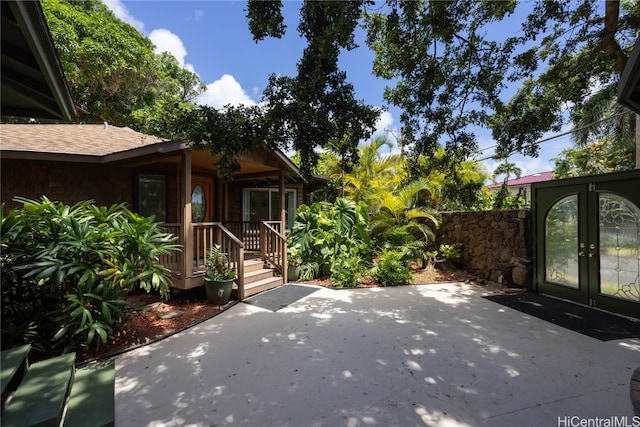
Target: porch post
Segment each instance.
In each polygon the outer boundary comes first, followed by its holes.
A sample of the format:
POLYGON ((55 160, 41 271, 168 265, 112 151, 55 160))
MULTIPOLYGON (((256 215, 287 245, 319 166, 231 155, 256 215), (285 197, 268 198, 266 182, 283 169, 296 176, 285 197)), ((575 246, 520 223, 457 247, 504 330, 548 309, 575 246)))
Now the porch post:
POLYGON ((281 228, 281 232, 284 236, 285 231, 286 219, 286 205, 285 182, 285 175, 284 170, 280 170, 279 177, 279 196, 280 194, 279 200, 280 216, 281 228))
POLYGON ((183 264, 184 280, 192 279, 193 267, 193 245, 192 220, 191 197, 191 181, 192 159, 192 153, 190 149, 182 150, 181 163, 181 186, 180 197, 182 209, 182 222, 183 264))
MULTIPOLYGON (((281 169, 279 172, 279 194, 280 220, 281 226, 280 233, 284 236, 286 236, 286 205, 285 182, 285 171, 281 169)), ((280 242, 282 246, 279 251, 282 257, 282 271, 283 283, 285 284, 288 282, 287 271, 288 266, 286 244, 286 239, 284 242, 280 242)))

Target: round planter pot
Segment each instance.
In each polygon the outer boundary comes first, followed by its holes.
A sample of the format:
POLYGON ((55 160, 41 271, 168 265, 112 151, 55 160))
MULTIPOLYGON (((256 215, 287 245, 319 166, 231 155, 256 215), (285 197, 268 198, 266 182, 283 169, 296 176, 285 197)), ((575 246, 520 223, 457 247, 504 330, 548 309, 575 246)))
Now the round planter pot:
POLYGON ((229 302, 232 291, 233 283, 233 279, 225 281, 212 281, 205 279, 205 288, 207 299, 210 302, 217 305, 224 305, 229 302))
POLYGON ((296 281, 299 279, 299 270, 298 266, 290 265, 287 270, 287 279, 289 282, 296 281))

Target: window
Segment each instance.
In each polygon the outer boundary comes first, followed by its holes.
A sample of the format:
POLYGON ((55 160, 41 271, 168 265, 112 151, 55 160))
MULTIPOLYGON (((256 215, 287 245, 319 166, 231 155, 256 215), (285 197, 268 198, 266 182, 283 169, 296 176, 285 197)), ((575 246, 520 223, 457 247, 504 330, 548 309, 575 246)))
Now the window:
MULTIPOLYGON (((245 221, 277 221, 280 219, 279 206, 279 193, 277 189, 261 188, 255 189, 245 189, 243 196, 243 217, 245 221)), ((285 190, 286 227, 291 228, 294 222, 296 206, 296 190, 290 189, 285 190)))
POLYGON ((200 185, 196 185, 193 190, 191 197, 192 215, 192 222, 203 222, 205 218, 206 214, 206 197, 204 189, 200 185))
POLYGON ((159 222, 166 222, 166 210, 167 206, 166 197, 166 176, 161 174, 138 174, 138 213, 143 216, 155 216, 155 220, 159 222))

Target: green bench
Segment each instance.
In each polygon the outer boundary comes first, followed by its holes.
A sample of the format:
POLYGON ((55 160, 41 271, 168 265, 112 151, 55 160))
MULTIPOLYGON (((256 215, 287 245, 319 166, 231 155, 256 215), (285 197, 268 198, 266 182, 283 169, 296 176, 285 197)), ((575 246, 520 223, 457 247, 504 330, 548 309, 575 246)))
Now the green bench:
MULTIPOLYGON (((22 346, 17 347, 0 352, 0 375, 1 391, 3 394, 14 378, 16 378, 15 383, 21 381, 29 366, 28 363, 28 354, 31 348, 31 345, 27 344, 22 346)), ((12 388, 13 391, 16 388, 12 388)))
POLYGON ((115 390, 115 360, 103 362, 76 370, 75 377, 68 404, 64 423, 64 427, 102 427, 114 425, 115 404, 114 400, 115 390))
POLYGON ((98 427, 113 426, 115 418, 115 360, 90 365, 79 369, 75 369, 75 353, 66 354, 29 365, 28 361, 29 345, 3 351, 0 353, 2 390, 15 390, 4 411, 0 423, 3 427, 14 427, 31 426, 98 427))
POLYGON ((73 379, 75 368, 75 353, 58 356, 31 365, 6 408, 1 420, 4 427, 38 426, 59 426, 61 422, 69 388, 73 379))

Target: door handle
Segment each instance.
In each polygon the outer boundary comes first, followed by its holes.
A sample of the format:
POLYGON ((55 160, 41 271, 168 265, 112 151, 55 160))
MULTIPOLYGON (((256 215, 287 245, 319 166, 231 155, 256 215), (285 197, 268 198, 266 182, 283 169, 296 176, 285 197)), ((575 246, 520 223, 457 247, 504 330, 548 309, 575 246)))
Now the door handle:
POLYGON ((578 254, 579 257, 583 257, 585 256, 585 252, 584 251, 580 251, 578 254))

